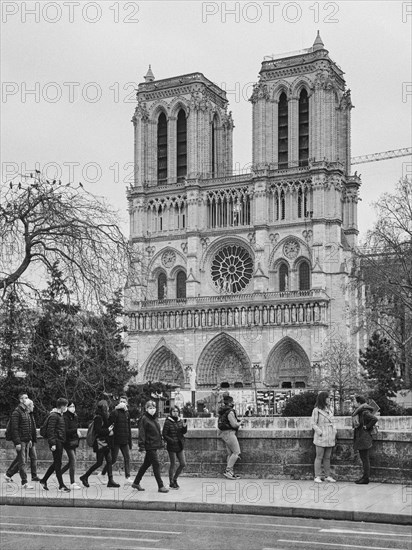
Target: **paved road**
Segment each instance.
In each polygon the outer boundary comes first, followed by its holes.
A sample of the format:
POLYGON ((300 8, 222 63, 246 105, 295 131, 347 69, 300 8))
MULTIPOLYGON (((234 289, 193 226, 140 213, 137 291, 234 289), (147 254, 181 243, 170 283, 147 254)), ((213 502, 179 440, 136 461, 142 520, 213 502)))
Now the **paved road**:
POLYGON ((280 550, 298 549, 303 550, 412 550, 412 534, 408 526, 339 521, 244 515, 95 509, 87 508, 61 508, 21 506, 1 506, 0 539, 2 550, 18 548, 40 549, 77 550, 111 549, 116 550, 280 550))

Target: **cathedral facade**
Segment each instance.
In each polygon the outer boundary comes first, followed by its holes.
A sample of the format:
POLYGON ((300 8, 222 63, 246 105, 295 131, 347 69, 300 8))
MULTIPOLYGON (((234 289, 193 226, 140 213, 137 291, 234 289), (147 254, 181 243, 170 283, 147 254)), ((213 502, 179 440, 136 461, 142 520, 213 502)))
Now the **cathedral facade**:
POLYGON ((138 370, 137 381, 161 381, 197 391, 218 388, 255 389, 310 388, 326 342, 333 333, 356 347, 349 314, 356 306, 356 297, 351 290, 352 249, 357 241, 357 205, 360 179, 350 171, 350 120, 352 105, 341 68, 330 58, 318 33, 313 46, 302 51, 264 59, 250 101, 253 109, 252 168, 249 174, 232 174, 232 135, 234 126, 225 92, 199 72, 156 80, 150 68, 143 83, 139 84, 134 119, 135 182, 128 192, 130 231, 135 260, 126 291, 126 307, 129 317, 129 361, 138 370))

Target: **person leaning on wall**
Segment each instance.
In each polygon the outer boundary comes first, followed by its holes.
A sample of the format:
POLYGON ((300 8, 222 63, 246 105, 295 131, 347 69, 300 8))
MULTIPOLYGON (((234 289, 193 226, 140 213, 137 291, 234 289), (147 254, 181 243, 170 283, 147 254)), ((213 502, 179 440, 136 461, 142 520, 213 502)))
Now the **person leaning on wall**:
POLYGON ((356 395, 353 399, 353 404, 352 423, 354 431, 354 450, 359 452, 363 467, 363 474, 361 478, 355 481, 356 484, 368 484, 370 476, 370 464, 369 453, 373 443, 371 432, 372 428, 377 423, 378 418, 372 414, 373 407, 366 402, 366 398, 362 395, 356 395))
POLYGON ((313 442, 316 448, 316 457, 314 463, 315 476, 314 483, 321 483, 323 480, 321 476, 322 472, 322 463, 325 471, 325 481, 335 484, 336 480, 331 475, 330 459, 333 448, 336 443, 336 438, 337 430, 332 421, 333 415, 330 405, 330 396, 328 391, 321 391, 318 394, 311 418, 314 435, 313 442))

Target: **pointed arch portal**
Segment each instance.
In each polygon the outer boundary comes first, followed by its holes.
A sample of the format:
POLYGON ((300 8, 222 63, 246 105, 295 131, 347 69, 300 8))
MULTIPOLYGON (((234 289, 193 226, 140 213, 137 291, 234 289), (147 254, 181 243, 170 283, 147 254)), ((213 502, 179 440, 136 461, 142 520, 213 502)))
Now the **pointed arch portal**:
POLYGON ((224 333, 217 336, 210 342, 206 346, 200 356, 197 367, 197 379, 199 386, 215 386, 224 383, 226 387, 234 387, 240 384, 244 387, 250 387, 252 383, 251 364, 249 358, 241 345, 232 337, 224 333))
POLYGON ((184 386, 184 372, 181 363, 175 354, 166 346, 162 346, 153 352, 147 363, 145 370, 145 381, 160 381, 167 384, 184 386))
POLYGON ((289 337, 285 337, 279 342, 275 346, 269 354, 266 366, 265 384, 274 387, 303 387, 307 386, 310 380, 311 366, 309 359, 306 353, 300 345, 296 341, 289 337))

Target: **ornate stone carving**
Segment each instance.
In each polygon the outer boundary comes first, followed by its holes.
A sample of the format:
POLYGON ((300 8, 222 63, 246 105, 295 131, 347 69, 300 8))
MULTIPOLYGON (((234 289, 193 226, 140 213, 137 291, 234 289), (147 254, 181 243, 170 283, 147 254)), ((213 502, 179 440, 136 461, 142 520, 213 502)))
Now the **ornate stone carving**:
POLYGON ((279 233, 271 233, 269 236, 269 238, 273 246, 275 246, 278 241, 279 237, 279 233))
POLYGON ((165 251, 162 255, 162 261, 163 265, 167 268, 173 267, 175 263, 176 259, 176 255, 174 251, 168 250, 170 251, 165 251))
POLYGON ((148 246, 147 248, 146 246, 146 251, 149 257, 150 257, 154 254, 155 250, 155 246, 148 246))
POLYGON ((249 100, 250 102, 255 103, 259 100, 263 99, 264 100, 268 101, 270 98, 270 96, 267 85, 260 82, 254 86, 252 94, 249 100))
POLYGON ((181 243, 181 246, 182 250, 185 254, 187 253, 188 245, 188 244, 184 242, 185 243, 181 243))
POLYGON ((300 246, 297 240, 293 239, 289 239, 284 245, 283 250, 284 256, 291 260, 295 259, 298 255, 300 251, 300 246))

